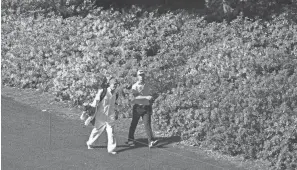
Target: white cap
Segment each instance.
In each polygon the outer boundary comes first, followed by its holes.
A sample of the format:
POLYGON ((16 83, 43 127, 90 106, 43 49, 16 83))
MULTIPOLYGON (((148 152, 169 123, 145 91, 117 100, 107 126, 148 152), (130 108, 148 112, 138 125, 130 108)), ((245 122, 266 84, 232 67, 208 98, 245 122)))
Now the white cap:
POLYGON ((137 75, 144 75, 145 74, 144 70, 138 70, 137 75))

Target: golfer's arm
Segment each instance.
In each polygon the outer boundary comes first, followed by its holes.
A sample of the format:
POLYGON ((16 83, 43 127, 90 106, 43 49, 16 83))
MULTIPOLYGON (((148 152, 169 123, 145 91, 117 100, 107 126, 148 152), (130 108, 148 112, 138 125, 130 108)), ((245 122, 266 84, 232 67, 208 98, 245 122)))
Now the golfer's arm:
POLYGON ((147 99, 148 96, 144 96, 142 95, 137 91, 133 89, 132 91, 134 98, 134 99, 139 100, 143 100, 147 99))
POLYGON ((148 99, 146 98, 150 96, 138 96, 134 98, 138 100, 146 99, 148 99))

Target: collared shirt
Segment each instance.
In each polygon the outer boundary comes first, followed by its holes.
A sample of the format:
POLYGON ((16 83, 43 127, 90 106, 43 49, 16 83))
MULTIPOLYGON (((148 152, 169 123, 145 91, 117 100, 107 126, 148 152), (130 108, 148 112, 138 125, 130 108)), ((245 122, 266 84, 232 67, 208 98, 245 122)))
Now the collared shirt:
MULTIPOLYGON (((142 83, 138 81, 134 85, 133 83, 132 89, 132 93, 136 95, 134 96, 150 96, 152 95, 151 86, 147 83, 142 83)), ((134 104, 145 105, 150 105, 150 104, 149 100, 145 99, 135 99, 131 102, 134 104)))
POLYGON ((95 127, 98 128, 99 128, 107 122, 109 122, 113 121, 111 117, 115 115, 115 109, 116 93, 112 94, 110 88, 107 88, 107 91, 105 96, 99 104, 100 98, 100 96, 103 91, 103 89, 98 90, 98 92, 91 106, 96 107, 97 104, 97 107, 95 121, 95 127))

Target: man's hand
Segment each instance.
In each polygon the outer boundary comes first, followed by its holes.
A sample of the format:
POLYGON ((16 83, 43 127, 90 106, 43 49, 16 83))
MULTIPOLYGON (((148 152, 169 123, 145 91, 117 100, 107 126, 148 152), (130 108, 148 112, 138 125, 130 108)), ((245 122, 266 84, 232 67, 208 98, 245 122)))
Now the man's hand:
POLYGON ((147 96, 147 98, 146 96, 147 100, 152 100, 154 98, 151 96, 147 96))
POLYGON ((113 116, 110 116, 110 120, 114 121, 115 119, 115 115, 111 115, 113 116))
POLYGON ((118 115, 116 114, 111 116, 110 115, 110 119, 113 121, 117 120, 118 119, 118 115))

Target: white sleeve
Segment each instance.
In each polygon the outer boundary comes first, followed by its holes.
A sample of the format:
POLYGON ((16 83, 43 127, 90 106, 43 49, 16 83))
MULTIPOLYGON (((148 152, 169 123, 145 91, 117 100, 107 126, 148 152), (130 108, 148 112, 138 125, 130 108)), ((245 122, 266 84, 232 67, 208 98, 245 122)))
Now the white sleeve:
POLYGON ((137 85, 135 83, 132 87, 132 93, 134 96, 138 96, 139 94, 139 93, 137 89, 137 85))
POLYGON ((97 101, 101 100, 100 99, 100 96, 103 91, 103 89, 99 89, 91 105, 92 107, 96 107, 97 103, 97 101))

